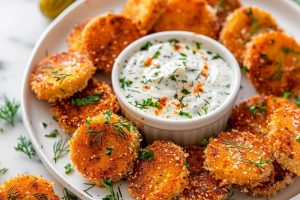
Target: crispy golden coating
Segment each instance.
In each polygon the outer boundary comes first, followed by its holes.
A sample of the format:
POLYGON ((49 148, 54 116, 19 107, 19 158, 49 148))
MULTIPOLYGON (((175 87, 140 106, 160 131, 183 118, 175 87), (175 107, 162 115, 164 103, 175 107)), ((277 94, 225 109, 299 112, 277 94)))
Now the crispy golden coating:
POLYGON ((41 177, 37 177, 30 175, 20 175, 18 176, 13 178, 3 183, 0 189, 0 199, 3 200, 13 200, 11 199, 20 200, 18 199, 27 200, 41 199, 54 200, 59 200, 58 196, 55 193, 53 187, 53 183, 46 180, 41 177))
POLYGON ((178 30, 189 31, 201 34, 203 34, 215 39, 218 37, 218 33, 220 28, 217 17, 210 6, 206 2, 205 0, 169 0, 166 11, 163 13, 157 22, 154 27, 154 31, 159 32, 159 31, 178 30))
POLYGON ((271 148, 272 149, 276 159, 284 168, 300 176, 300 108, 283 107, 278 109, 269 117, 268 122, 268 129, 269 131, 267 137, 268 143, 271 148))
POLYGON ((280 96, 286 91, 291 91, 297 88, 299 93, 300 85, 300 44, 297 43, 295 39, 285 33, 281 32, 271 32, 262 34, 254 38, 247 48, 246 52, 245 57, 244 65, 248 67, 249 71, 248 75, 254 85, 256 89, 259 93, 271 94, 275 95, 280 96))
POLYGON ((259 185, 263 182, 270 180, 273 169, 272 161, 274 160, 273 156, 269 150, 266 143, 262 140, 249 132, 241 132, 233 129, 231 132, 224 132, 219 134, 217 138, 211 140, 205 151, 205 160, 204 164, 206 169, 210 171, 211 175, 215 178, 222 181, 222 184, 228 184, 245 185, 252 187, 259 185))
POLYGON ((96 69, 86 56, 79 54, 75 52, 63 52, 65 53, 60 53, 49 56, 44 59, 36 65, 31 74, 30 81, 31 89, 36 95, 38 99, 43 100, 48 100, 49 102, 53 102, 57 100, 61 100, 71 96, 75 93, 80 91, 84 89, 87 85, 88 81, 92 76, 95 73, 96 69))
POLYGON ((221 181, 216 180, 210 175, 208 171, 203 168, 204 154, 203 149, 199 147, 195 146, 187 146, 184 151, 190 155, 187 157, 188 169, 190 172, 189 179, 189 183, 184 190, 179 196, 178 199, 183 200, 220 200, 225 198, 228 194, 228 188, 224 186, 219 186, 221 181))
POLYGON ((287 170, 283 169, 281 165, 276 161, 273 162, 274 170, 274 176, 271 181, 266 182, 262 183, 262 185, 254 187, 255 188, 242 188, 241 190, 249 195, 256 197, 268 197, 275 196, 276 194, 284 189, 293 182, 296 176, 296 175, 287 170))
POLYGON ((70 51, 76 51, 82 53, 84 53, 83 46, 82 37, 82 33, 84 28, 88 23, 91 20, 89 19, 85 21, 75 25, 71 31, 67 39, 68 49, 70 51))
POLYGON ((227 16, 230 14, 236 9, 242 6, 240 0, 207 0, 208 4, 212 6, 216 11, 217 16, 219 20, 220 25, 222 25, 225 21, 227 16))
POLYGON ((258 136, 264 136, 268 133, 267 127, 268 123, 267 122, 267 118, 277 109, 283 106, 289 106, 296 107, 296 105, 284 98, 277 97, 271 96, 260 95, 254 96, 245 101, 241 103, 236 107, 234 109, 229 120, 229 124, 232 129, 237 129, 241 131, 248 131, 258 136))
POLYGON ((70 141, 70 151, 71 159, 75 167, 83 176, 99 186, 103 186, 102 183, 104 179, 111 178, 114 183, 127 176, 127 175, 132 169, 134 162, 137 158, 140 144, 140 135, 137 129, 128 121, 124 118, 112 113, 109 109, 101 114, 89 119, 77 129, 70 141))
POLYGON ((96 116, 101 112, 105 110, 110 110, 115 113, 118 113, 120 107, 114 94, 110 86, 104 82, 98 82, 93 79, 89 81, 87 88, 71 97, 65 100, 53 103, 51 106, 51 110, 54 114, 54 115, 58 120, 59 124, 64 130, 67 134, 72 135, 75 130, 82 124, 85 122, 86 118, 96 116), (76 103, 76 99, 82 101, 88 98, 93 98, 93 100, 89 103, 85 105, 80 104, 76 103))
POLYGON ((164 199, 169 200, 174 197, 181 193, 185 187, 188 183, 188 171, 185 165, 186 159, 186 155, 182 148, 169 141, 156 141, 144 149, 148 150, 152 150, 154 154, 153 160, 138 160, 134 168, 133 173, 129 177, 129 191, 133 197, 142 200, 157 200, 164 199))
POLYGON ((231 14, 227 18, 223 28, 220 34, 220 41, 233 53, 237 60, 241 65, 243 64, 244 56, 246 48, 246 44, 256 35, 260 33, 265 32, 272 30, 277 30, 278 28, 277 24, 273 17, 268 13, 260 9, 261 8, 250 6, 252 7, 242 7, 236 10, 231 14))
POLYGON ((112 68, 115 60, 121 51, 128 45, 132 42, 142 36, 141 35, 137 27, 132 21, 132 20, 123 16, 111 13, 108 14, 103 16, 99 16, 91 20, 90 21, 83 30, 82 37, 84 51, 88 54, 90 59, 99 69, 103 70, 108 73, 112 72, 112 68))
POLYGON ((123 10, 122 14, 127 17, 133 20, 134 23, 136 23, 140 30, 145 34, 152 29, 153 26, 165 10, 167 6, 167 0, 128 0, 123 10))

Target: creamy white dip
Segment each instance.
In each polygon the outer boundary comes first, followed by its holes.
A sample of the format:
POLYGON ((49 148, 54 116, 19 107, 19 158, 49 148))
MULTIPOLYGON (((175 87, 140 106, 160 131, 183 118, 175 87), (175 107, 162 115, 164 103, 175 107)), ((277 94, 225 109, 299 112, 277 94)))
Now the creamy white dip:
POLYGON ((175 39, 165 42, 158 42, 152 43, 148 42, 126 60, 124 65, 121 70, 120 81, 120 86, 128 102, 138 109, 142 110, 147 114, 167 119, 177 119, 175 120, 194 118, 203 116, 211 112, 221 106, 228 97, 231 91, 233 80, 233 74, 231 66, 221 57, 217 54, 202 48, 200 43, 195 42, 191 43, 185 42, 180 42, 175 39))

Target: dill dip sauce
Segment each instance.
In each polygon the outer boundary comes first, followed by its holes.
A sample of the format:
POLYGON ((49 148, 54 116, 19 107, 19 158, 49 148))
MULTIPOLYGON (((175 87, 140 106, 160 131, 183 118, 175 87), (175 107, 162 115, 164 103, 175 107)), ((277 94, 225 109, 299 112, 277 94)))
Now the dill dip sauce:
POLYGON ((152 43, 148 42, 143 45, 140 50, 132 54, 125 62, 124 66, 122 67, 119 82, 121 89, 129 103, 147 114, 166 119, 173 119, 178 120, 195 118, 203 116, 211 112, 221 106, 225 101, 231 92, 231 88, 233 81, 233 75, 231 66, 221 57, 216 53, 203 49, 201 43, 195 42, 181 42, 175 39, 163 42, 157 41, 152 43))

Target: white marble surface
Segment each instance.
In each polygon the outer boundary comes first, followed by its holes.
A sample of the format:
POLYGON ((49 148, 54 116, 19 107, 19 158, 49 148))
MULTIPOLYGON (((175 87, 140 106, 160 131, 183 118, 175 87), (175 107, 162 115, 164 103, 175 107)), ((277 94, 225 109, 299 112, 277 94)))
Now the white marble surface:
MULTIPOLYGON (((3 95, 6 95, 10 99, 16 99, 16 101, 20 102, 21 94, 21 83, 26 63, 31 53, 33 47, 40 35, 50 22, 49 20, 40 13, 37 0, 0 0, 0 106, 3 102, 3 95)), ((64 188, 57 182, 56 182, 43 166, 38 157, 30 159, 24 154, 17 152, 14 148, 18 142, 17 138, 21 135, 28 137, 27 132, 22 123, 21 114, 21 110, 19 110, 17 120, 15 127, 12 127, 0 121, 0 127, 4 128, 4 132, 0 134, 0 168, 8 168, 8 170, 5 174, 0 176, 0 184, 5 180, 15 176, 18 174, 33 174, 37 176, 42 176, 53 181, 55 184, 56 193, 61 194, 64 188)))

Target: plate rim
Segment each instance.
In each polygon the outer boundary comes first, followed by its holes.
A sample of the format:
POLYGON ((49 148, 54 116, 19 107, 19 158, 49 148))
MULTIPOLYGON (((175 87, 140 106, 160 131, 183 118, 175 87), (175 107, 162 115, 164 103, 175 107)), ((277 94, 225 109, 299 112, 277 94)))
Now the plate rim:
MULTIPOLYGON (((21 97, 22 117, 23 123, 27 132, 28 132, 31 141, 36 151, 38 156, 42 162, 43 165, 46 169, 55 179, 57 181, 66 188, 78 197, 81 198, 93 200, 96 199, 82 192, 82 190, 76 186, 73 185, 70 180, 69 180, 59 172, 53 163, 50 163, 51 159, 47 157, 37 140, 34 133, 30 126, 31 122, 30 118, 27 114, 28 110, 27 103, 29 99, 27 99, 26 90, 30 87, 28 81, 30 73, 33 67, 33 60, 41 44, 55 26, 68 15, 72 13, 75 9, 85 3, 86 3, 86 0, 77 0, 68 7, 58 16, 50 23, 39 37, 35 44, 27 61, 26 66, 23 73, 21 84, 21 97)), ((297 3, 292 0, 280 0, 283 5, 285 4, 289 6, 290 8, 295 10, 300 17, 300 7, 297 3)), ((293 198, 299 195, 300 193, 297 193, 293 198)))

